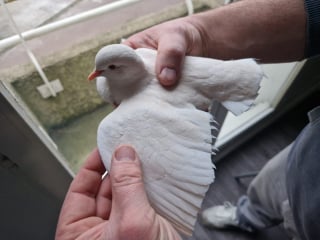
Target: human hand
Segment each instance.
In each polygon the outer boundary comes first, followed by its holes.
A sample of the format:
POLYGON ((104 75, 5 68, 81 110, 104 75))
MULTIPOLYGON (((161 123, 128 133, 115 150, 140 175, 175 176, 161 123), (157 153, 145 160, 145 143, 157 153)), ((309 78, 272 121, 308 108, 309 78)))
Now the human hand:
POLYGON ((206 46, 201 29, 196 23, 196 21, 191 21, 192 17, 185 17, 160 24, 138 33, 130 37, 125 41, 123 43, 135 49, 138 48, 147 48, 156 49, 158 53, 156 61, 156 69, 155 69, 157 77, 162 85, 167 87, 175 85, 181 76, 181 70, 185 55, 205 56, 206 50, 206 46))
POLYGON ((181 240, 180 236, 168 222, 154 211, 149 202, 143 185, 141 164, 135 151, 132 147, 124 145, 116 149, 112 157, 110 174, 102 180, 102 176, 105 170, 97 149, 93 151, 71 184, 62 207, 56 231, 56 240, 80 239, 120 240, 124 240, 128 239, 133 240, 181 240))

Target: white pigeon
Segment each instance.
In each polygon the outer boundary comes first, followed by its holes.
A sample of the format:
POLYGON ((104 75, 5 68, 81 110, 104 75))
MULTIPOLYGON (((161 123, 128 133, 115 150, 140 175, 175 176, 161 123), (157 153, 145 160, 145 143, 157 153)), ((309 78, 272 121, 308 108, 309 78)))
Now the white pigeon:
POLYGON ((220 101, 226 108, 237 114, 247 110, 254 100, 260 86, 260 82, 264 75, 259 65, 253 59, 247 59, 232 61, 225 61, 196 57, 187 56, 185 60, 181 78, 179 84, 173 89, 168 90, 161 86, 155 76, 155 62, 157 51, 143 48, 134 50, 126 45, 114 44, 102 48, 96 55, 95 64, 95 70, 88 76, 89 80, 97 78, 97 90, 104 100, 117 106, 112 112, 103 119, 98 128, 97 145, 106 168, 110 169, 111 155, 116 147, 121 144, 131 144, 136 150, 142 163, 145 187, 149 200, 156 211, 173 224, 176 229, 186 235, 191 235, 204 197, 210 185, 214 179, 214 167, 211 158, 213 152, 211 131, 213 118, 207 111, 213 99, 220 101))

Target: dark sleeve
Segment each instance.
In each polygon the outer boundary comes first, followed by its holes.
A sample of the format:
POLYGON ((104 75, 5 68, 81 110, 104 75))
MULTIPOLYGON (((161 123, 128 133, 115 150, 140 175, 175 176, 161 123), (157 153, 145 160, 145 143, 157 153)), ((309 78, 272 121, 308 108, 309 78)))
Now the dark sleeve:
POLYGON ((304 129, 297 138, 288 157, 287 173, 286 180, 288 197, 297 231, 301 240, 320 240, 320 223, 319 219, 320 213, 320 137, 320 106, 309 112, 310 122, 304 129))
POLYGON ((307 24, 306 53, 305 53, 307 58, 310 57, 320 54, 320 1, 318 0, 305 0, 305 6, 307 14, 307 24))

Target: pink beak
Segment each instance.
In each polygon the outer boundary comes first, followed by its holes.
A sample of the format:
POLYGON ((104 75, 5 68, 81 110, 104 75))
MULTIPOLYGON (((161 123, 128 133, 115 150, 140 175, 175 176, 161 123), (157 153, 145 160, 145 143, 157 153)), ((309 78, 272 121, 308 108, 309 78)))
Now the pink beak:
POLYGON ((90 81, 91 81, 100 75, 103 71, 104 70, 95 70, 89 74, 88 79, 90 81))

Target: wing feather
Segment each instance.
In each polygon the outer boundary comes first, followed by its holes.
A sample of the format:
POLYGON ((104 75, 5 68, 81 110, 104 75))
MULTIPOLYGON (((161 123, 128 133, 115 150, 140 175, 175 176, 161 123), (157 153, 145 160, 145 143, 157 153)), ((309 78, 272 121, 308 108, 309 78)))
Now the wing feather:
POLYGON ((191 235, 202 201, 209 186, 214 181, 214 167, 211 160, 212 140, 210 123, 211 117, 209 113, 198 110, 192 106, 187 105, 183 108, 178 108, 169 104, 161 103, 161 107, 156 101, 149 100, 142 105, 138 96, 121 103, 119 107, 103 119, 98 128, 98 147, 106 168, 110 169, 111 154, 119 144, 132 144, 137 151, 141 160, 144 174, 144 180, 147 193, 152 204, 160 215, 170 220, 175 227, 184 233, 191 235))

